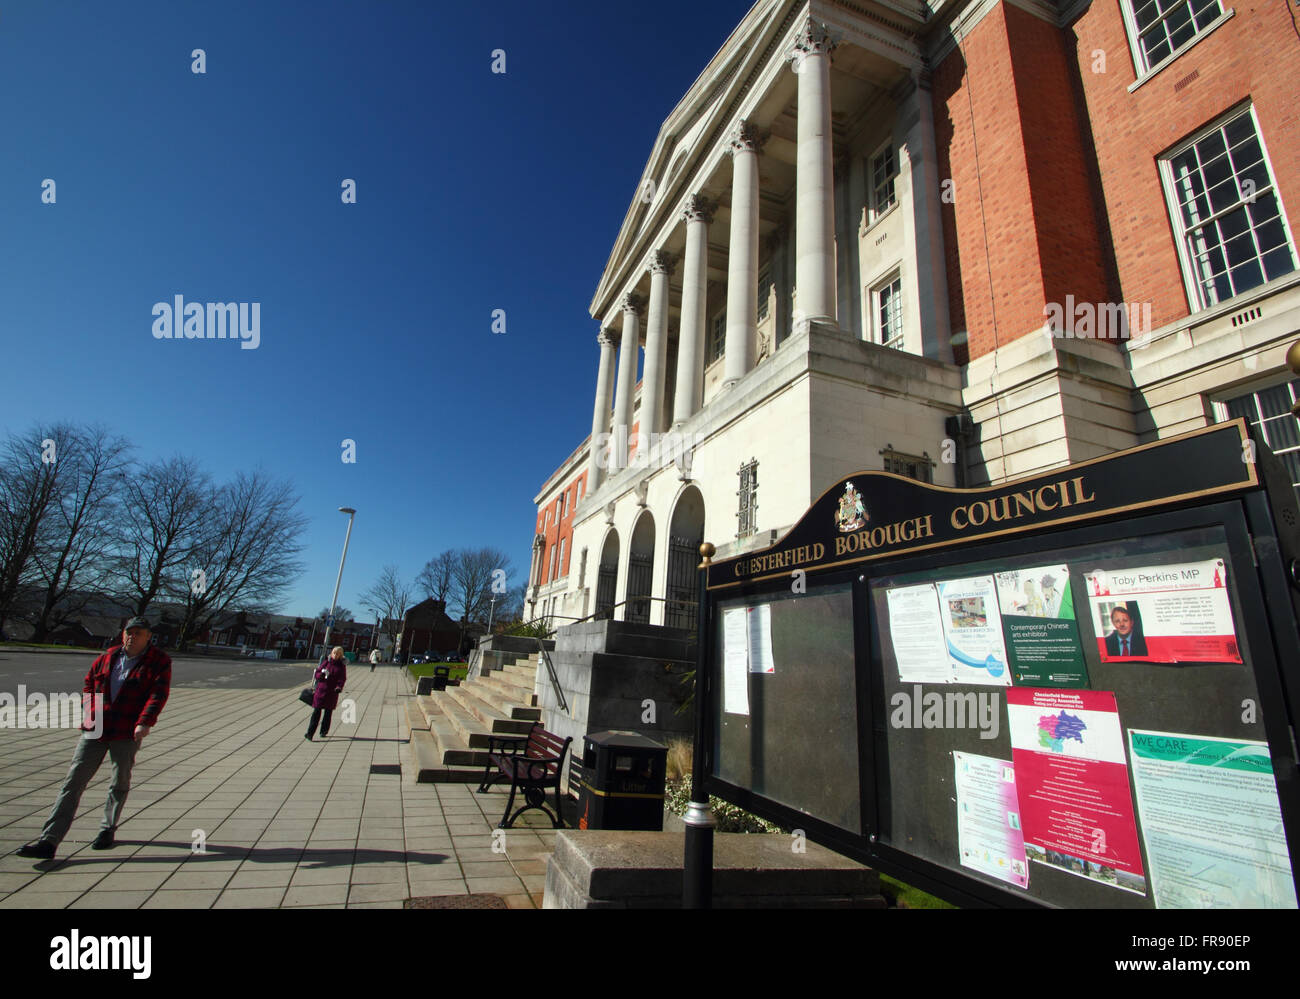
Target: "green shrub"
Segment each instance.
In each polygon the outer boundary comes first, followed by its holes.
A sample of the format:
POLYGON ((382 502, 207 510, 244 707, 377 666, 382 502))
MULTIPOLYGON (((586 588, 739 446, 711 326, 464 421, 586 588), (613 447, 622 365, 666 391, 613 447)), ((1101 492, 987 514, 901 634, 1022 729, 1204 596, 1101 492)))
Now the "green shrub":
MULTIPOLYGON (((717 823, 716 831, 720 833, 767 833, 788 832, 783 828, 756 816, 735 805, 710 795, 709 806, 717 823)), ((666 782, 665 801, 670 811, 679 816, 685 815, 691 798, 691 779, 688 775, 682 778, 666 782)))
POLYGON ((553 629, 548 618, 536 618, 531 621, 523 622, 517 622, 505 628, 502 634, 510 636, 516 636, 546 639, 550 637, 553 629))

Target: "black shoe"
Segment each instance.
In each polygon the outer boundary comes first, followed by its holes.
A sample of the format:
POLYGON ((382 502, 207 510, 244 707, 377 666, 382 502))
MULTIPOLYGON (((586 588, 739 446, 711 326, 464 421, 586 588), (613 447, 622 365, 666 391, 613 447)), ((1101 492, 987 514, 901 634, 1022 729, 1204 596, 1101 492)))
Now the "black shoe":
POLYGON ((101 830, 96 838, 91 845, 92 849, 97 850, 106 850, 115 847, 114 830, 101 830))
POLYGON ((313 735, 310 733, 306 733, 304 737, 309 741, 313 741, 313 735))
POLYGON ((49 860, 55 856, 56 848, 55 844, 42 840, 21 846, 16 854, 23 857, 49 860))

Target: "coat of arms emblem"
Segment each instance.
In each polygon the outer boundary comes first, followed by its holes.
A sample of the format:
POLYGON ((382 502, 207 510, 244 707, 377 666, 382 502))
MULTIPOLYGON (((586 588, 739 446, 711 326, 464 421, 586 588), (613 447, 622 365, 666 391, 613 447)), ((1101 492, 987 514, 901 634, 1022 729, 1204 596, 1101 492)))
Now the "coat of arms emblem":
POLYGON ((840 498, 836 515, 836 521, 839 532, 846 533, 862 528, 869 519, 860 495, 851 480, 846 483, 844 494, 840 498))

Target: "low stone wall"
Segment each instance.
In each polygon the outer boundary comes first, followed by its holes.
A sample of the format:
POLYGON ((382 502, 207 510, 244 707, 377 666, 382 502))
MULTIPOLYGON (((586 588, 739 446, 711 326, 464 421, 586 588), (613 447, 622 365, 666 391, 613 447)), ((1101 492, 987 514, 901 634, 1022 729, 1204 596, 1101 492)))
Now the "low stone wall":
MULTIPOLYGON (((478 646, 471 651, 467 664, 468 669, 467 676, 471 678, 481 676, 485 669, 490 672, 529 657, 538 651, 537 639, 528 637, 499 635, 493 635, 481 640, 478 646)), ((549 651, 554 649, 555 643, 553 639, 542 640, 542 646, 549 651)))
POLYGON ((682 679, 695 665, 695 651, 686 632, 649 625, 634 625, 613 620, 578 624, 559 629, 551 656, 568 709, 562 709, 543 668, 539 668, 537 689, 545 728, 564 737, 573 737, 572 757, 580 766, 586 733, 615 729, 635 731, 662 742, 673 735, 693 736, 694 718, 692 711, 677 712, 692 690, 682 679))
MULTIPOLYGON (((556 834, 555 850, 548 860, 543 908, 552 909, 681 908, 685 833, 588 830, 562 830, 556 834)), ((788 835, 714 834, 713 908, 886 908, 876 871, 812 843, 806 843, 804 853, 794 853, 788 835)))

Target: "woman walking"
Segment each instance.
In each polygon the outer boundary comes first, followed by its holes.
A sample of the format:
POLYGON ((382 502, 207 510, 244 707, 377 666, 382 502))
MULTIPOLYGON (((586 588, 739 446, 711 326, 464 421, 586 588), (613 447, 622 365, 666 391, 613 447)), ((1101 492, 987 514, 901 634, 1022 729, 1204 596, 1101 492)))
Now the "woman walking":
POLYGON ((313 710, 305 737, 309 742, 313 739, 319 722, 321 735, 328 736, 333 710, 337 707, 338 697, 346 681, 346 663, 343 647, 333 647, 328 657, 322 659, 315 672, 316 686, 312 702, 313 710))

